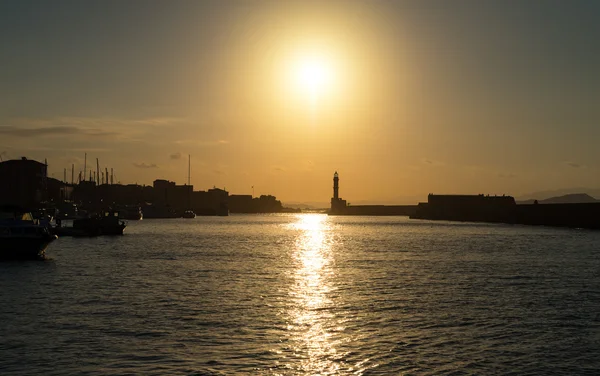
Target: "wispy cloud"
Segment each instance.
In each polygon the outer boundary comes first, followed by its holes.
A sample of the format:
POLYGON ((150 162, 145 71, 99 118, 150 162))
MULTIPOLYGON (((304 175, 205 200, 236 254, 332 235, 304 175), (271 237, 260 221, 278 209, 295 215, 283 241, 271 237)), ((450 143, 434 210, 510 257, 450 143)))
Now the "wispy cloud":
POLYGON ((173 143, 180 145, 190 145, 203 147, 220 146, 226 145, 230 143, 228 140, 207 140, 203 141, 191 140, 178 140, 173 143))
POLYGON ((172 159, 176 160, 181 159, 182 155, 180 152, 175 152, 177 153, 174 153, 170 155, 170 159, 172 159))
POLYGON ((443 162, 434 160, 428 158, 424 158, 421 160, 422 164, 423 164, 431 166, 443 166, 444 164, 443 162))
POLYGON ((83 135, 95 137, 105 137, 116 136, 120 133, 113 131, 107 131, 95 128, 82 128, 75 126, 58 126, 36 127, 24 128, 12 126, 0 126, 0 134, 9 136, 24 137, 47 136, 83 135))
POLYGON ((574 168, 583 168, 586 166, 575 162, 569 161, 565 161, 564 164, 569 167, 574 168))
POLYGON ((155 126, 170 126, 187 122, 187 119, 183 118, 169 117, 157 117, 153 118, 133 119, 129 120, 125 119, 118 120, 122 122, 124 121, 132 125, 139 125, 146 126, 150 125, 155 126))
MULTIPOLYGON (((62 147, 59 149, 63 151, 76 152, 96 152, 101 153, 113 151, 113 149, 108 148, 86 147, 73 147, 75 148, 67 147, 62 147)), ((57 148, 52 146, 31 146, 27 147, 20 147, 19 150, 28 152, 33 151, 57 151, 57 148)))
POLYGON ((158 165, 154 164, 155 163, 150 164, 142 163, 133 163, 133 164, 136 168, 145 169, 151 169, 158 168, 158 165))
POLYGON ((0 126, 0 135, 29 138, 41 137, 88 137, 135 140, 136 135, 144 134, 150 127, 162 127, 185 123, 187 120, 183 118, 160 117, 142 118, 119 118, 97 117, 56 117, 54 118, 12 118, 7 120, 5 124, 0 126))
POLYGON ((129 118, 93 117, 55 117, 53 118, 15 118, 11 119, 11 123, 18 125, 22 125, 34 127, 65 126, 74 126, 86 128, 102 128, 111 127, 134 126, 168 126, 183 123, 188 120, 183 118, 165 117, 129 118))

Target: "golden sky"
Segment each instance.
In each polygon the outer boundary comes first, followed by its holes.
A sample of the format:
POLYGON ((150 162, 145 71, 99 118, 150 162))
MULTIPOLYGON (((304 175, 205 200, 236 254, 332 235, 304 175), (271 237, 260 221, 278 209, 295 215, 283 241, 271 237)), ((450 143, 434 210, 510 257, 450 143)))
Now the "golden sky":
POLYGON ((0 72, 0 151, 3 159, 24 156, 40 160, 48 159, 50 174, 62 179, 63 168, 82 170, 85 151, 89 162, 99 158, 102 167, 114 168, 119 182, 149 184, 158 177, 184 184, 187 180, 187 154, 191 155, 194 189, 221 187, 235 194, 272 194, 287 202, 329 202, 333 173, 340 172, 341 196, 351 202, 413 203, 431 193, 480 193, 521 195, 531 191, 575 187, 600 187, 599 154, 596 142, 599 138, 600 48, 597 42, 599 6, 592 2, 491 2, 354 1, 302 2, 287 1, 115 2, 12 2, 0 5, 0 41, 5 48, 0 53, 4 68, 0 72))

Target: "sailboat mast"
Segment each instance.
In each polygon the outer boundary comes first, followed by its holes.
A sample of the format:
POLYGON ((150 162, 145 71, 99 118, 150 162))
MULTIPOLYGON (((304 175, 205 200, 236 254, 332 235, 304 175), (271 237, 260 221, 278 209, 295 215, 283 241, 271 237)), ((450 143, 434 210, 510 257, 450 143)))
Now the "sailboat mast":
POLYGON ((191 181, 191 155, 188 154, 188 198, 188 210, 191 210, 191 196, 192 192, 191 181))
POLYGON ((84 182, 86 180, 87 166, 87 153, 85 153, 84 162, 84 171, 83 178, 84 182))

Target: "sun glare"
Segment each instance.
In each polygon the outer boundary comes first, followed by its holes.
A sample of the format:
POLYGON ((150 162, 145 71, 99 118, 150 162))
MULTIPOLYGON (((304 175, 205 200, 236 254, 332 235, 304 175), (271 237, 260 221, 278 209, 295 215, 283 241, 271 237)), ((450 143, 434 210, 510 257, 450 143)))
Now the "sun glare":
POLYGON ((326 58, 310 57, 309 58, 299 59, 295 67, 294 66, 296 83, 299 88, 313 100, 315 100, 330 90, 333 83, 334 75, 334 71, 330 62, 326 58))

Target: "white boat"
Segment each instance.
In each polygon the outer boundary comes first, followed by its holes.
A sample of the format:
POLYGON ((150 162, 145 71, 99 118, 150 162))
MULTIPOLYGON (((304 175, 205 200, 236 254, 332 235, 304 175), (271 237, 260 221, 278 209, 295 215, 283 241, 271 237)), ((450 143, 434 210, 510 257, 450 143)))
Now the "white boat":
POLYGON ((22 210, 15 207, 0 207, 0 260, 15 260, 36 259, 43 258, 46 249, 49 244, 58 237, 50 233, 47 227, 39 225, 39 222, 33 219, 31 213, 22 210))

